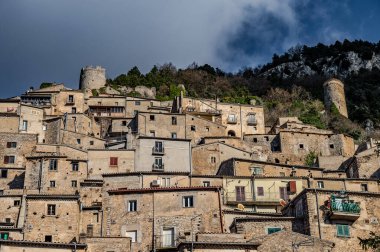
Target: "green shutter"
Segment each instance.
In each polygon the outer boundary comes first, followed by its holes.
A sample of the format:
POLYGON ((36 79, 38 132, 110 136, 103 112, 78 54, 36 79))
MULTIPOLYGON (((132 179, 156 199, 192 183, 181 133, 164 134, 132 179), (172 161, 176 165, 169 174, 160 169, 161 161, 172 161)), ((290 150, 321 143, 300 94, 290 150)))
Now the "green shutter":
POLYGON ((281 231, 281 228, 277 227, 272 227, 274 228, 268 228, 268 234, 271 234, 276 232, 281 231))
POLYGON ((348 237, 350 236, 349 229, 349 225, 341 224, 337 224, 337 236, 342 237, 348 237))

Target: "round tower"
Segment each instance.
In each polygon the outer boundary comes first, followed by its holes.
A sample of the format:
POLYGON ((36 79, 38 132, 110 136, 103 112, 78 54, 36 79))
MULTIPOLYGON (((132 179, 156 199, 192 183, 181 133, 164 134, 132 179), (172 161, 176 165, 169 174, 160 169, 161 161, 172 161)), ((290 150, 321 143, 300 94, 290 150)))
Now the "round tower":
POLYGON ((80 89, 84 91, 86 90, 99 89, 105 86, 106 82, 106 80, 105 69, 99 66, 94 67, 90 66, 87 66, 81 69, 80 80, 80 86, 79 84, 80 89))
POLYGON ((349 116, 348 115, 345 96, 344 89, 344 85, 340 80, 333 78, 328 80, 323 84, 324 90, 324 101, 326 109, 330 110, 333 103, 334 104, 338 110, 340 114, 347 118, 349 116))

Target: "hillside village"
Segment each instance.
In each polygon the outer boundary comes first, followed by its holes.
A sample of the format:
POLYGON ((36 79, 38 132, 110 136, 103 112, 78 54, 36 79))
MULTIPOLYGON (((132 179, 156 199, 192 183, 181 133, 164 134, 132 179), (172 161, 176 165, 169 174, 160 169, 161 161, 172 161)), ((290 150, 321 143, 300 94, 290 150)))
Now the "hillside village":
MULTIPOLYGON (((0 251, 86 251, 90 252, 173 251, 361 251, 358 237, 367 238, 371 232, 380 233, 380 145, 374 138, 362 143, 354 142, 353 137, 305 124, 296 117, 280 117, 274 125, 266 125, 263 107, 252 100, 250 104, 225 103, 218 100, 187 97, 184 89, 173 101, 156 100, 151 89, 138 87, 144 97, 123 95, 106 85, 106 69, 99 67, 84 67, 81 72, 79 89, 74 90, 57 83, 37 90, 32 89, 15 97, 0 100, 0 205, 0 251)), ((324 103, 327 111, 334 107, 344 118, 348 116, 343 83, 337 79, 327 79, 324 85, 324 103)))

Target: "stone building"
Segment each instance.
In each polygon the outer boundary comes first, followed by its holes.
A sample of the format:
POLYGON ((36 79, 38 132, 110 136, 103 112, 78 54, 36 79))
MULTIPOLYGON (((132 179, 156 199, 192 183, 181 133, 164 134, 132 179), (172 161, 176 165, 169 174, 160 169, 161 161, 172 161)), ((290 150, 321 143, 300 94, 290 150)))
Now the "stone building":
POLYGON ((335 244, 339 251, 362 251, 357 237, 367 238, 370 231, 377 232, 379 231, 380 206, 379 202, 380 194, 378 193, 351 191, 344 191, 317 189, 305 189, 282 210, 285 215, 295 217, 295 221, 293 227, 294 231, 322 239, 327 239, 335 244))
POLYGON ((104 87, 106 83, 106 73, 105 69, 99 66, 94 67, 92 66, 87 66, 81 69, 80 78, 79 88, 83 91, 90 91, 94 89, 99 89, 104 87))
POLYGON ((247 159, 251 158, 251 153, 246 151, 227 144, 223 142, 215 142, 213 143, 197 145, 192 147, 193 172, 193 174, 200 175, 215 175, 217 172, 221 163, 233 157, 247 159))
POLYGON ((183 113, 187 113, 200 116, 209 120, 218 122, 227 127, 227 135, 242 137, 246 134, 265 134, 264 117, 263 106, 258 106, 242 104, 222 103, 216 100, 198 99, 179 96, 173 103, 173 111, 183 113))
POLYGON ((26 198, 26 215, 24 233, 24 239, 32 241, 58 242, 67 243, 71 242, 74 238, 79 239, 79 228, 80 212, 79 195, 28 195, 26 198))
POLYGON ((303 166, 291 165, 276 163, 267 162, 245 159, 233 158, 223 162, 218 170, 217 175, 232 176, 250 176, 258 174, 262 176, 289 176, 322 177, 324 170, 323 168, 303 166))
POLYGON ((37 142, 37 136, 33 134, 0 133, 0 158, 1 162, 0 169, 0 191, 18 189, 22 189, 24 185, 26 162, 26 156, 30 154, 34 149, 37 142))
POLYGON ((159 100, 146 98, 138 97, 131 97, 127 96, 126 99, 126 116, 129 117, 133 117, 135 116, 137 112, 158 112, 156 111, 160 109, 160 107, 163 112, 169 112, 170 110, 171 109, 161 105, 161 103, 159 100))
POLYGON ((281 177, 269 176, 267 177, 258 175, 259 176, 236 176, 230 177, 226 175, 223 179, 223 203, 226 209, 232 209, 237 208, 239 204, 245 211, 274 213, 276 212, 280 212, 281 204, 285 204, 291 199, 297 196, 304 188, 302 178, 300 177, 281 177))
POLYGON ((97 117, 124 117, 126 116, 125 111, 126 104, 124 96, 117 95, 113 95, 101 94, 102 95, 94 96, 90 96, 87 100, 88 111, 86 112, 90 115, 97 117))
POLYGON ((43 143, 45 138, 45 127, 43 126, 44 112, 42 108, 37 107, 28 105, 23 105, 23 103, 20 107, 19 128, 19 133, 21 133, 36 134, 38 138, 38 143, 43 143))
POLYGON ((347 118, 348 116, 344 89, 344 85, 340 80, 333 78, 328 80, 323 84, 324 90, 324 100, 327 111, 331 109, 333 103, 341 115, 347 118))
POLYGON ((88 177, 93 178, 101 179, 101 175, 107 173, 123 173, 130 172, 134 171, 135 163, 135 150, 128 150, 124 149, 118 150, 111 150, 90 149, 88 152, 88 177))
POLYGON ((37 145, 34 153, 26 157, 27 159, 25 179, 25 189, 33 191, 35 193, 59 194, 63 190, 67 193, 71 193, 73 194, 79 190, 79 183, 88 177, 87 158, 87 154, 85 151, 66 146, 46 145, 37 145))
POLYGON ((182 241, 191 240, 192 235, 199 232, 221 232, 222 227, 219 197, 219 187, 171 187, 169 188, 131 189, 121 189, 108 191, 109 195, 106 205, 105 219, 107 224, 104 227, 106 236, 128 236, 132 238, 132 251, 149 251, 153 249, 166 248, 164 249, 174 248, 182 241))

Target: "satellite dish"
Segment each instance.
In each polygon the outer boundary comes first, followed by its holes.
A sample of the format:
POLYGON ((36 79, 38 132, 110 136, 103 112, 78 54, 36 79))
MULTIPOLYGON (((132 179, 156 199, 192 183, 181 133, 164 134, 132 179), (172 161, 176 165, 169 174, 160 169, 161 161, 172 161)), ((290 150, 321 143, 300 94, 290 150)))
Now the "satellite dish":
POLYGON ((243 211, 245 208, 243 204, 238 204, 237 207, 239 210, 243 211))
POLYGON ((281 199, 280 200, 280 205, 283 207, 287 204, 285 200, 281 199))

